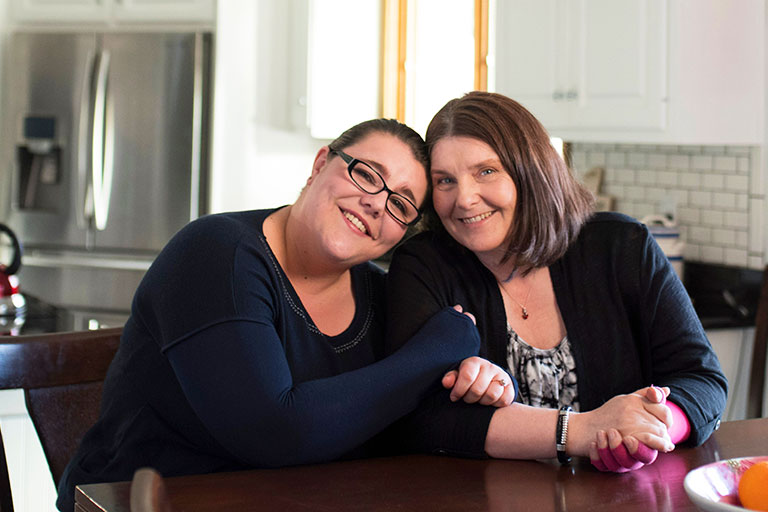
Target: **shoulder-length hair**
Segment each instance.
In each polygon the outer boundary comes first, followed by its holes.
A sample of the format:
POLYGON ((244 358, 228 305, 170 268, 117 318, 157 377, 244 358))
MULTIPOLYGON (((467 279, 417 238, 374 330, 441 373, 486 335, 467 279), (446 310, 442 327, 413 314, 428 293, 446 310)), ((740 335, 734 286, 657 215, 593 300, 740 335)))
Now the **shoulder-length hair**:
POLYGON ((427 149, 431 152, 436 144, 444 138, 454 136, 470 137, 488 144, 496 154, 505 170, 512 179, 517 191, 517 199, 513 222, 507 237, 508 245, 504 260, 513 258, 516 266, 523 274, 532 269, 551 265, 564 254, 593 210, 594 197, 575 178, 551 144, 548 133, 537 119, 519 103, 501 94, 474 91, 448 102, 432 119, 426 133, 427 149))

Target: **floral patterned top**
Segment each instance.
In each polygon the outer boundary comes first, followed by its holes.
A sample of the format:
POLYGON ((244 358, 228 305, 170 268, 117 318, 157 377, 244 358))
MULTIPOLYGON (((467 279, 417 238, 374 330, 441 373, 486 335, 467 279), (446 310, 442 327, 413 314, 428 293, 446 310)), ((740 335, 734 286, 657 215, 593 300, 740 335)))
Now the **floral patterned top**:
POLYGON ((524 404, 537 407, 554 408, 559 408, 564 405, 570 405, 575 411, 579 411, 579 402, 575 364, 567 334, 556 347, 549 349, 541 349, 535 348, 526 343, 514 330, 511 326, 507 325, 508 338, 507 351, 507 363, 510 373, 518 380, 520 399, 524 404))

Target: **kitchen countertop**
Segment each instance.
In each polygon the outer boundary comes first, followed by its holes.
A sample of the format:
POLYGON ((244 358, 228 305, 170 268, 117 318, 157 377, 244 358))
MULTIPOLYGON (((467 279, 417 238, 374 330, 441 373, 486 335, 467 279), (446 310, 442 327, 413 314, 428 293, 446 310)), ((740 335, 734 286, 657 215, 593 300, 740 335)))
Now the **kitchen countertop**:
MULTIPOLYGON (((762 278, 762 272, 757 270, 692 262, 685 262, 683 281, 690 296, 697 313, 705 329, 750 327, 755 325, 755 316, 762 278)), ((0 317, 0 336, 11 334, 36 334, 50 332, 60 332, 84 329, 82 314, 68 309, 51 305, 33 296, 25 294, 27 303, 26 314, 22 320, 6 317, 0 317)), ((124 322, 123 318, 111 318, 112 327, 124 322)))

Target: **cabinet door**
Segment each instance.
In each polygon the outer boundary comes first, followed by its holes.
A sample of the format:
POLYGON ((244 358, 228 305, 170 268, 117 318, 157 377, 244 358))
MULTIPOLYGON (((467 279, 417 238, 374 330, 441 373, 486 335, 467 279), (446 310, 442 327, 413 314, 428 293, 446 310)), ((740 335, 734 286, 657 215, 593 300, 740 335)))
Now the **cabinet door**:
POLYGON ((215 17, 215 0, 116 0, 114 3, 113 14, 115 22, 196 22, 213 21, 215 17))
POLYGON ((108 3, 101 0, 13 0, 12 7, 12 18, 18 22, 43 23, 82 22, 97 22, 104 21, 108 14, 108 3))
POLYGON ((579 53, 574 57, 576 74, 572 76, 568 91, 576 91, 578 107, 574 111, 571 126, 589 128, 635 128, 664 129, 666 122, 666 71, 667 33, 666 0, 585 0, 581 12, 573 14, 580 18, 573 22, 575 45, 579 53))
POLYGON ((666 122, 666 53, 667 49, 666 0, 511 0, 497 3, 496 90, 521 102, 549 129, 663 129, 666 122))
POLYGON ((520 102, 527 108, 547 127, 568 125, 571 105, 565 101, 566 89, 568 82, 568 44, 562 39, 568 20, 562 0, 512 0, 497 2, 496 75, 495 90, 520 102))

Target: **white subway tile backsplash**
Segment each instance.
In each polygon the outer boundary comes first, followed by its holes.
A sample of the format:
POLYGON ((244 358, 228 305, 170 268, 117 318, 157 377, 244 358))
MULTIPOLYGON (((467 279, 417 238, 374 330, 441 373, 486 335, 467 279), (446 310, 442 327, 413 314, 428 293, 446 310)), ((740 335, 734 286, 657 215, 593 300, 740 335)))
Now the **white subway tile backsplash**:
POLYGON ((723 190, 725 183, 725 176, 720 174, 702 174, 702 186, 706 189, 723 190))
POLYGON ((765 218, 766 212, 764 199, 755 198, 749 201, 749 213, 750 217, 749 228, 749 243, 748 248, 750 252, 761 252, 765 250, 765 218))
POLYGON ((748 235, 747 231, 735 231, 736 237, 735 247, 747 250, 748 246, 748 235))
POLYGON ((738 172, 747 173, 750 171, 750 158, 745 157, 742 157, 738 158, 737 167, 738 172))
POLYGON ((717 210, 701 210, 701 223, 707 226, 718 227, 723 226, 724 222, 724 212, 717 210))
POLYGON ((749 224, 749 218, 747 213, 743 212, 724 212, 724 220, 723 224, 726 226, 736 228, 742 228, 746 229, 749 224))
POLYGON ((678 177, 677 173, 670 171, 657 171, 656 175, 658 184, 669 187, 676 186, 677 184, 678 177))
POLYGON ((645 200, 645 191, 644 187, 636 185, 629 185, 625 187, 625 194, 628 199, 633 200, 645 200))
POLYGON ((578 143, 572 146, 572 165, 582 172, 588 168, 597 165, 605 167, 602 193, 615 197, 614 209, 640 219, 648 213, 673 213, 681 231, 681 237, 686 243, 684 256, 687 260, 758 268, 762 268, 768 260, 768 201, 763 184, 765 179, 760 168, 761 156, 759 148, 743 146, 663 146, 651 145, 578 143))
POLYGON ((605 166, 606 162, 606 156, 604 152, 593 151, 588 153, 587 159, 588 167, 599 166, 605 166))
POLYGON ((700 257, 703 262, 716 264, 720 264, 724 263, 724 250, 722 247, 708 246, 701 246, 700 257))
POLYGON ((737 195, 733 193, 723 192, 714 192, 712 195, 712 205, 715 207, 728 209, 731 208, 736 208, 737 204, 737 195))
POLYGON ((660 203, 669 202, 667 199, 669 196, 666 189, 658 187, 645 187, 645 196, 646 200, 655 202, 660 203))
POLYGON ((570 160, 571 165, 572 169, 582 172, 587 169, 587 161, 586 154, 582 151, 575 151, 571 153, 570 160))
POLYGON ((602 188, 603 193, 611 196, 618 197, 622 197, 625 195, 624 190, 624 186, 619 184, 604 184, 602 188))
POLYGON ((697 244, 693 243, 687 242, 684 248, 683 255, 684 260, 693 261, 701 261, 701 255, 700 257, 701 250, 701 246, 697 244))
POLYGON ((721 155, 725 154, 726 150, 725 146, 705 146, 701 147, 702 154, 715 155, 721 155))
POLYGON ((641 168, 646 166, 647 156, 645 153, 629 153, 627 156, 627 162, 630 167, 641 168))
POLYGON ((607 158, 606 165, 612 167, 621 167, 625 166, 626 158, 626 154, 622 152, 609 152, 607 158))
POLYGON ((691 241, 696 242, 702 243, 703 244, 712 242, 711 230, 710 228, 697 226, 692 226, 687 230, 688 237, 691 241))
POLYGON ((733 246, 736 241, 735 231, 728 229, 721 229, 712 229, 711 236, 712 234, 712 242, 719 245, 728 246, 733 246))
POLYGON ((690 197, 689 191, 685 190, 678 189, 676 190, 670 190, 673 194, 676 199, 676 203, 679 205, 685 205, 689 204, 689 195, 690 197))
POLYGON ((679 224, 684 225, 691 225, 700 224, 703 211, 698 208, 681 207, 677 209, 677 219, 679 224))
POLYGON ((639 219, 642 219, 647 216, 656 213, 657 211, 655 204, 646 202, 639 202, 634 204, 634 216, 639 219))
POLYGON ((747 193, 749 188, 749 177, 742 175, 730 175, 725 177, 725 189, 731 191, 743 193, 747 193))
POLYGON ((712 205, 713 199, 713 195, 711 192, 696 190, 689 192, 689 204, 702 207, 708 207, 712 205))
POLYGON ((657 182, 657 178, 656 171, 646 170, 640 170, 642 171, 637 171, 636 176, 636 182, 640 184, 647 185, 655 185, 657 182))
POLYGON ((616 179, 619 183, 628 184, 634 184, 635 180, 636 172, 630 169, 616 169, 616 179))
POLYGON ((679 175, 679 182, 681 186, 688 188, 698 188, 701 184, 701 177, 698 173, 688 172, 681 172, 679 175))
POLYGON ((748 257, 747 251, 739 249, 731 248, 726 248, 724 256, 725 261, 724 261, 726 265, 738 266, 743 267, 747 265, 748 257))
POLYGON ((691 167, 690 156, 685 154, 672 154, 668 156, 668 165, 670 169, 682 170, 686 170, 691 167))
POLYGON ((713 157, 709 155, 695 155, 691 157, 691 168, 698 170, 711 170, 713 167, 713 157))
POLYGON ((714 159, 714 169, 718 171, 733 172, 737 172, 737 161, 736 157, 730 156, 715 156, 714 159))
POLYGON ((647 161, 647 166, 652 169, 667 169, 667 155, 663 154, 649 154, 647 161))

